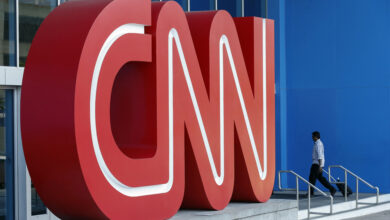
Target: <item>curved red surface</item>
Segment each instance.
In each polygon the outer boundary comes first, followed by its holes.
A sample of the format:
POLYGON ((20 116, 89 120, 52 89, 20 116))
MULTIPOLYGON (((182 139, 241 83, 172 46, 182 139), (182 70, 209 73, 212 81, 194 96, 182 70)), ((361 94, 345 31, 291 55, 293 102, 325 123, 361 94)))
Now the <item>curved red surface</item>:
POLYGON ((222 209, 232 200, 266 202, 269 198, 273 187, 275 171, 275 134, 273 21, 266 19, 267 93, 267 109, 268 169, 266 179, 260 180, 229 62, 224 49, 224 146, 225 176, 221 186, 215 182, 211 169, 178 52, 178 45, 173 44, 173 161, 173 185, 167 192, 141 196, 125 195, 114 188, 107 180, 98 163, 92 139, 90 115, 91 86, 98 56, 104 43, 113 31, 125 24, 145 24, 145 34, 125 34, 112 44, 103 60, 97 84, 96 107, 96 132, 101 152, 110 171, 121 184, 133 187, 139 187, 166 183, 169 178, 169 138, 168 39, 169 31, 175 28, 178 34, 190 75, 218 174, 220 174, 219 65, 219 40, 223 34, 228 38, 260 160, 263 167, 263 137, 262 18, 232 18, 226 11, 185 13, 176 2, 151 3, 147 0, 96 0, 91 1, 70 1, 55 9, 43 22, 32 44, 27 61, 23 81, 21 105, 21 120, 23 145, 28 168, 38 193, 48 208, 61 218, 160 219, 167 218, 175 214, 180 206, 193 208, 222 209))

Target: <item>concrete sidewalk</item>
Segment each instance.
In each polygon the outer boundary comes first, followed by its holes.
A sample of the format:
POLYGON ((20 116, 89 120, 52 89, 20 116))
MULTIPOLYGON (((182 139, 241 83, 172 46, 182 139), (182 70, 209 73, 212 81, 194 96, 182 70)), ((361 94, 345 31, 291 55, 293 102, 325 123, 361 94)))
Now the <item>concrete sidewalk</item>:
POLYGON ((347 220, 389 220, 390 218, 390 210, 389 210, 387 211, 386 211, 378 213, 367 215, 359 217, 354 218, 350 218, 347 220))
POLYGON ((171 218, 171 220, 194 220, 203 219, 220 220, 243 219, 287 219, 296 220, 298 217, 297 202, 289 199, 272 198, 265 203, 258 203, 236 202, 232 202, 224 209, 219 211, 207 210, 180 210, 176 215, 171 218))

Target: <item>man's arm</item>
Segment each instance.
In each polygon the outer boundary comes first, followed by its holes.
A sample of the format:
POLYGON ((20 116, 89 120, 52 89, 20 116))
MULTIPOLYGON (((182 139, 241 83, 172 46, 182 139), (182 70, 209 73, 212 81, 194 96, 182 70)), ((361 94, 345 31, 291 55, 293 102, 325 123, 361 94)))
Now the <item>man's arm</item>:
POLYGON ((317 145, 317 156, 319 164, 319 171, 322 172, 322 168, 324 164, 324 147, 322 143, 321 143, 317 145))

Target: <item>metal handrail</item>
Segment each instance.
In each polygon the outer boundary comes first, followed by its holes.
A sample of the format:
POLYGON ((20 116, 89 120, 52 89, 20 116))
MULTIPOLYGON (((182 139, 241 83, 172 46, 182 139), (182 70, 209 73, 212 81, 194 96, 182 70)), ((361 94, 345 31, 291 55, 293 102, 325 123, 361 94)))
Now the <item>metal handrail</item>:
POLYGON ((338 183, 344 183, 345 187, 344 191, 345 201, 347 201, 347 182, 348 184, 347 175, 348 173, 356 178, 356 194, 355 192, 356 198, 356 208, 358 208, 359 193, 358 189, 359 180, 371 188, 376 190, 376 204, 380 203, 379 202, 379 187, 375 186, 373 186, 369 183, 354 173, 340 165, 332 165, 328 166, 328 178, 329 182, 334 183, 336 183, 330 181, 331 173, 331 168, 339 168, 343 170, 344 170, 344 182, 336 182, 338 183))
POLYGON ((308 218, 310 218, 310 214, 311 194, 311 187, 320 192, 323 196, 331 198, 330 199, 330 214, 333 214, 333 197, 330 195, 328 195, 324 192, 299 175, 293 171, 291 170, 280 170, 278 173, 278 182, 279 190, 290 191, 296 191, 297 195, 297 207, 299 211, 299 179, 308 184, 308 218), (291 188, 282 188, 281 183, 281 173, 290 173, 296 176, 296 187, 295 189, 291 188))
POLYGON ((322 171, 329 176, 328 177, 329 184, 330 183, 335 183, 333 184, 338 183, 343 183, 336 180, 336 179, 323 169, 322 171), (329 178, 330 178, 334 181, 329 181, 331 180, 329 178))

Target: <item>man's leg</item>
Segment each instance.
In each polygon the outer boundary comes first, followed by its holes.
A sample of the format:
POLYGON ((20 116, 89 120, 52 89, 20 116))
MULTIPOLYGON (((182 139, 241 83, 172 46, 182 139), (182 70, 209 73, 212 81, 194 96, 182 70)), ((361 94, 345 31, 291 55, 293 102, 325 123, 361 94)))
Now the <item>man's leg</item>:
MULTIPOLYGON (((309 180, 310 183, 314 185, 315 185, 318 173, 318 168, 320 167, 316 164, 312 164, 310 171, 309 180)), ((310 192, 313 196, 314 192, 314 188, 310 187, 310 192)))
POLYGON ((323 178, 322 172, 318 172, 318 176, 317 177, 319 181, 320 181, 322 185, 328 189, 333 196, 334 194, 336 191, 336 190, 328 181, 324 176, 323 178))

